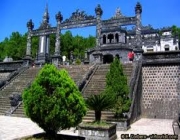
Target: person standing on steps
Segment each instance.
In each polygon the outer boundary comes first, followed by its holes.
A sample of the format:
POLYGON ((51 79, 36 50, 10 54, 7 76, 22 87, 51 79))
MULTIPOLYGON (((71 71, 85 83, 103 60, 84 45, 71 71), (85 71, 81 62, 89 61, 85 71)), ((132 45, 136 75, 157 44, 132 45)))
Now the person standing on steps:
POLYGON ((128 58, 131 63, 134 59, 134 52, 132 51, 128 53, 128 58))

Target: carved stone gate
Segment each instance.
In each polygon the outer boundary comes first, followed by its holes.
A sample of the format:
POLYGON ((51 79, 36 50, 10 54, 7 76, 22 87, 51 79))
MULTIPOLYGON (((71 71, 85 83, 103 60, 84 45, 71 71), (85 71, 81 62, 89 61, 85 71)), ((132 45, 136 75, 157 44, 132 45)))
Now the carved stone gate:
MULTIPOLYGON (((103 50, 102 46, 103 42, 102 36, 101 36, 103 28, 104 29, 113 29, 118 28, 123 25, 135 25, 136 27, 136 45, 132 47, 129 47, 128 50, 132 49, 139 50, 138 52, 141 52, 141 19, 142 8, 140 4, 141 3, 137 3, 135 9, 135 16, 129 17, 124 16, 121 14, 119 9, 117 9, 116 14, 115 16, 111 18, 106 20, 102 20, 101 17, 103 13, 103 11, 100 5, 99 5, 95 8, 95 12, 96 16, 88 15, 83 11, 77 10, 73 12, 71 16, 63 21, 63 17, 61 13, 62 12, 58 12, 55 17, 56 17, 57 25, 56 27, 51 27, 49 23, 49 17, 48 8, 47 6, 43 16, 43 20, 39 28, 33 31, 34 25, 31 19, 27 24, 28 30, 27 45, 26 54, 26 58, 29 59, 31 58, 31 40, 33 36, 39 36, 40 40, 39 41, 39 49, 37 55, 36 63, 39 64, 43 64, 49 61, 50 56, 49 51, 49 42, 50 44, 49 35, 52 34, 56 34, 56 39, 54 55, 52 56, 52 60, 54 64, 58 64, 60 62, 61 54, 60 49, 61 39, 61 30, 66 29, 78 28, 83 27, 92 26, 96 26, 96 45, 90 55, 94 58, 89 61, 96 61, 97 63, 102 61, 101 54, 103 50)), ((118 38, 118 36, 115 37, 118 38)))

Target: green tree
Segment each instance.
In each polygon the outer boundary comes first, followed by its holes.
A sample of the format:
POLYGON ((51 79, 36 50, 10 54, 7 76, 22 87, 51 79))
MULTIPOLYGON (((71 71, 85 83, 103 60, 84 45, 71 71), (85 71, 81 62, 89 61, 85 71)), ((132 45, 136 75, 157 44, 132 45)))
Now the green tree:
POLYGON ((70 54, 72 50, 73 52, 73 44, 72 46, 73 37, 71 31, 67 31, 64 35, 61 35, 61 47, 62 45, 61 49, 62 55, 66 55, 69 60, 70 58, 70 54))
POLYGON ((172 28, 172 32, 173 36, 178 36, 179 40, 180 38, 180 28, 176 27, 178 26, 173 25, 172 28))
POLYGON ((103 110, 110 109, 114 106, 115 101, 115 97, 114 99, 115 96, 112 96, 108 94, 102 92, 101 94, 97 95, 91 95, 91 96, 87 98, 86 103, 88 108, 94 110, 95 112, 95 122, 96 122, 100 123, 101 121, 101 113, 103 110))
POLYGON ((110 67, 110 71, 107 73, 106 78, 106 85, 105 92, 112 95, 113 97, 114 95, 116 99, 116 103, 114 107, 116 117, 120 117, 121 116, 123 112, 127 112, 129 109, 131 102, 128 96, 129 94, 129 88, 127 82, 127 78, 123 71, 123 67, 118 58, 116 57, 112 63, 111 63, 110 67))
POLYGON ((23 92, 23 101, 25 109, 26 115, 31 118, 31 120, 35 122, 49 135, 54 135, 58 132, 57 131, 77 126, 82 120, 82 118, 86 113, 86 107, 85 102, 81 94, 73 80, 71 79, 66 70, 63 69, 59 71, 54 65, 46 64, 39 73, 32 85, 23 92))
MULTIPOLYGON (((71 31, 68 31, 64 33, 66 34, 61 34, 61 51, 62 55, 66 55, 69 60, 70 58, 70 53, 73 52, 73 55, 78 58, 84 58, 84 54, 85 50, 91 48, 95 46, 95 37, 91 36, 90 36, 87 38, 77 35, 74 38, 72 35, 71 31)), ((18 60, 23 58, 26 54, 27 37, 27 33, 26 33, 23 35, 22 35, 18 32, 12 32, 11 36, 6 38, 5 37, 4 41, 0 42, 0 59, 2 60, 7 56, 11 57, 15 60, 18 60)), ((39 38, 37 35, 36 37, 32 37, 32 45, 31 54, 33 58, 36 58, 37 52, 38 54, 39 44, 39 38)), ((52 55, 54 54, 55 46, 55 42, 56 38, 55 34, 51 34, 53 35, 50 35, 50 55, 52 55)))

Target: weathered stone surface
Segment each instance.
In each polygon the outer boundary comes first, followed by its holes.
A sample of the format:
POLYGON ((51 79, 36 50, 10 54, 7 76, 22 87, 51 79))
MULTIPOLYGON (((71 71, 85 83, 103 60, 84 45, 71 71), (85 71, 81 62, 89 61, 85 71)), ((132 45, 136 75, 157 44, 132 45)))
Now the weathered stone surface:
POLYGON ((86 138, 86 140, 115 140, 117 138, 116 131, 116 124, 111 124, 113 125, 107 128, 103 127, 105 128, 101 127, 92 127, 94 126, 89 127, 81 125, 80 124, 78 130, 79 136, 81 136, 86 138))
POLYGON ((180 76, 179 78, 180 72, 180 65, 161 65, 157 66, 144 66, 142 69, 142 81, 143 85, 142 86, 142 110, 143 114, 141 115, 153 118, 173 119, 178 117, 179 104, 178 99, 180 91, 179 87, 180 83, 180 76))

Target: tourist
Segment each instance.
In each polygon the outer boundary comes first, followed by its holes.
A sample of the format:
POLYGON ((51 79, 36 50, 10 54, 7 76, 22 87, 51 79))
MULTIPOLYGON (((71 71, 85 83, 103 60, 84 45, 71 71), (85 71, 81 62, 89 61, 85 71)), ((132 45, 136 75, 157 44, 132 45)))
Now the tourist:
POLYGON ((128 58, 130 62, 132 62, 134 58, 134 52, 132 51, 128 53, 128 58))

